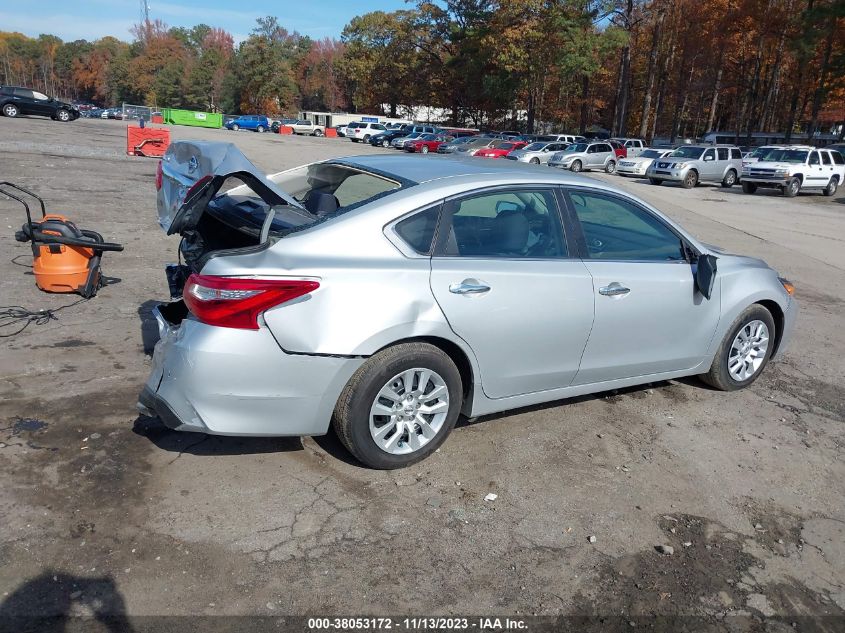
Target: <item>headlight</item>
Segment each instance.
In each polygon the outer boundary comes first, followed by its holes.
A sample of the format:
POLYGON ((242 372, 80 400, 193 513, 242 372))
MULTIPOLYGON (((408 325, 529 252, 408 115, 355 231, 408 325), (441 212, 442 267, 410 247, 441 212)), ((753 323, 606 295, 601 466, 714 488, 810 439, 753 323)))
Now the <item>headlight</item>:
POLYGON ((742 173, 745 174, 750 174, 751 170, 752 169, 748 166, 743 166, 742 169, 742 173))
POLYGON ((784 178, 790 177, 789 176, 789 171, 787 170, 776 170, 774 173, 775 177, 784 178))
POLYGON ((690 164, 686 162, 679 162, 681 163, 676 163, 672 166, 677 169, 682 169, 688 166, 690 164))

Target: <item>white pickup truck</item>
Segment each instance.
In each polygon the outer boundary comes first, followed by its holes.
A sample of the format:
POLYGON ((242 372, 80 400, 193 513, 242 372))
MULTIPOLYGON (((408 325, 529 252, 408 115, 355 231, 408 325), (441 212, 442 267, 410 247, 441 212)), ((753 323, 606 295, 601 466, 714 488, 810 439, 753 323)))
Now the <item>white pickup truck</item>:
POLYGON ((831 197, 835 194, 839 185, 845 183, 845 159, 837 150, 817 149, 810 146, 789 146, 770 151, 761 161, 743 165, 741 177, 743 193, 752 194, 760 187, 779 188, 786 197, 793 197, 801 191, 810 190, 821 190, 823 195, 831 197))
POLYGON ((316 136, 325 136, 325 126, 318 125, 309 120, 298 120, 288 125, 293 129, 294 134, 298 134, 316 136))

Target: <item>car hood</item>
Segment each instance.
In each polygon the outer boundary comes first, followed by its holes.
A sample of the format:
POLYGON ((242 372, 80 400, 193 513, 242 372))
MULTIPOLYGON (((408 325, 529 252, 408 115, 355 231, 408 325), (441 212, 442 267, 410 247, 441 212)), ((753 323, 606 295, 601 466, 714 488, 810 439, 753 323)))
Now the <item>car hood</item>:
POLYGON ((787 170, 801 163, 776 162, 770 161, 759 161, 759 160, 754 163, 755 168, 764 168, 783 169, 787 170))
POLYGON ((233 177, 248 185, 262 200, 271 205, 288 205, 304 211, 301 204, 292 196, 281 189, 247 159, 233 143, 193 141, 178 141, 170 144, 161 162, 161 185, 157 197, 157 209, 160 226, 170 235, 191 230, 196 227, 209 202, 213 199, 228 177, 233 177))

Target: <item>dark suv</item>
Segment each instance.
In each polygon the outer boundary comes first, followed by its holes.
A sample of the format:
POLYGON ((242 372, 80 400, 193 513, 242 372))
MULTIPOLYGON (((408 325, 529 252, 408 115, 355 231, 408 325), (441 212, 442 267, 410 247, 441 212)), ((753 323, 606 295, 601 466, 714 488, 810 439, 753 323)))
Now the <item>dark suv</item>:
POLYGON ((4 116, 15 117, 19 115, 27 115, 46 116, 64 122, 75 120, 80 116, 79 110, 73 105, 59 101, 42 93, 28 88, 9 86, 0 86, 0 111, 4 116))

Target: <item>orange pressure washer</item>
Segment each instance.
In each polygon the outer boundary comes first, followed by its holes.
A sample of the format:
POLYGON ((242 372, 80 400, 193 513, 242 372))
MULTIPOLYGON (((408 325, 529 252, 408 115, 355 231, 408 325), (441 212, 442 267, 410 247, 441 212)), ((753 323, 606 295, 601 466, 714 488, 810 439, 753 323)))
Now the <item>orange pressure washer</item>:
POLYGON ((44 291, 56 293, 77 293, 87 299, 95 296, 99 288, 105 285, 105 279, 101 274, 101 262, 103 251, 123 251, 122 244, 106 242, 97 231, 81 229, 63 215, 46 212, 44 201, 36 194, 22 187, 9 182, 0 182, 0 193, 20 202, 25 208, 27 221, 15 235, 17 242, 32 242, 33 266, 37 286, 44 291), (42 217, 41 221, 33 222, 29 206, 25 200, 17 194, 25 194, 39 201, 42 217), (13 189, 14 193, 5 188, 13 189))

